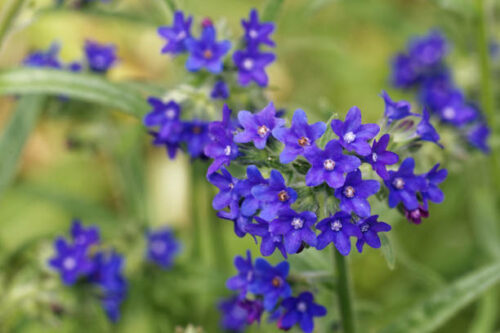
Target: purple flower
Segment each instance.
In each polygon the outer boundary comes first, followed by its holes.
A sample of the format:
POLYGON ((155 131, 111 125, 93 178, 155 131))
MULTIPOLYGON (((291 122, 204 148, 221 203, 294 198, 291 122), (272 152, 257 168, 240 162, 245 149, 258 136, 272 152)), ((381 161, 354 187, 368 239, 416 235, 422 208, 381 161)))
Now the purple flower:
POLYGON ((264 69, 276 59, 275 55, 271 53, 261 52, 257 49, 250 48, 250 49, 236 51, 233 55, 233 60, 238 70, 238 81, 242 86, 246 86, 252 81, 265 88, 268 84, 268 76, 264 69))
POLYGON ((253 216, 262 206, 261 200, 251 194, 251 190, 254 186, 259 185, 267 185, 268 183, 266 179, 262 176, 259 170, 256 166, 251 165, 247 167, 247 179, 238 182, 237 190, 239 195, 244 198, 244 199, 241 205, 241 213, 246 216, 253 216))
POLYGON ((424 204, 424 208, 427 208, 427 202, 428 200, 435 203, 440 203, 444 200, 444 196, 443 192, 439 189, 438 184, 442 183, 446 178, 448 173, 446 169, 437 170, 441 164, 436 164, 431 170, 424 175, 424 178, 426 182, 425 191, 421 191, 422 197, 424 204))
POLYGON ((229 96, 229 89, 226 83, 222 80, 218 80, 214 85, 214 86, 211 92, 211 98, 216 99, 227 99, 229 96))
POLYGON ((340 138, 340 142, 345 149, 349 151, 354 151, 360 155, 365 156, 371 153, 370 145, 367 141, 376 136, 380 129, 378 125, 374 124, 361 124, 361 111, 356 107, 352 107, 347 114, 343 123, 341 120, 333 120, 331 124, 332 129, 336 135, 340 138))
POLYGON ((235 159, 238 155, 238 147, 233 139, 233 132, 235 128, 232 125, 230 117, 231 111, 225 103, 223 110, 223 117, 222 121, 216 121, 209 124, 209 134, 211 141, 205 146, 204 151, 205 155, 213 159, 214 160, 208 169, 207 176, 219 170, 224 165, 229 165, 231 160, 235 159))
POLYGON ((449 74, 446 72, 438 72, 438 73, 426 76, 422 83, 420 88, 419 97, 421 104, 429 108, 433 111, 437 111, 442 109, 449 103, 450 99, 453 94, 461 93, 455 89, 452 81, 449 74))
POLYGON ((345 174, 354 171, 360 166, 361 162, 357 157, 349 155, 344 155, 341 144, 336 140, 332 140, 325 145, 325 150, 322 150, 316 147, 306 152, 305 156, 312 166, 307 173, 305 177, 305 182, 307 186, 317 186, 325 182, 332 188, 338 188, 344 185, 345 179, 345 174))
POLYGON ((84 227, 79 219, 74 219, 71 229, 71 233, 73 240, 75 246, 79 246, 85 248, 87 248, 99 242, 99 231, 97 227, 91 226, 87 228, 84 227))
POLYGON ((255 280, 250 286, 250 291, 254 294, 263 296, 263 302, 264 308, 268 311, 272 310, 276 305, 279 299, 289 297, 291 294, 291 289, 286 279, 289 272, 289 266, 288 262, 284 261, 275 266, 271 266, 265 259, 259 258, 255 262, 255 280))
POLYGON ((116 46, 112 44, 101 44, 97 42, 93 41, 87 40, 84 49, 87 62, 90 69, 91 70, 98 73, 103 73, 107 71, 114 66, 117 61, 116 50, 116 46))
POLYGON ((210 72, 216 74, 220 73, 223 68, 223 58, 230 49, 231 45, 230 41, 226 40, 217 43, 215 28, 211 25, 204 27, 200 39, 188 38, 186 42, 186 46, 189 52, 189 56, 185 66, 189 71, 194 72, 198 71, 203 68, 205 68, 210 72))
POLYGON ((155 263, 161 267, 165 269, 170 268, 176 255, 180 252, 180 244, 175 237, 172 231, 168 228, 164 228, 156 231, 148 231, 147 235, 147 249, 146 258, 155 263))
POLYGON ((360 253, 362 252, 364 244, 368 244, 372 248, 381 248, 381 242, 378 235, 379 232, 387 232, 391 230, 391 226, 384 222, 377 222, 378 215, 374 215, 365 219, 358 223, 358 226, 363 236, 359 238, 356 245, 357 248, 360 253))
POLYGON ((71 245, 66 240, 60 237, 55 240, 54 245, 56 252, 55 256, 49 260, 49 265, 60 273, 61 278, 64 284, 69 285, 73 284, 81 277, 88 275, 93 270, 93 264, 87 255, 88 246, 76 245, 78 244, 71 245))
POLYGON ((430 121, 430 114, 425 107, 422 112, 422 117, 420 123, 417 125, 416 132, 420 139, 420 140, 433 142, 437 144, 439 147, 443 148, 443 146, 439 143, 440 137, 438 133, 430 121))
POLYGON ((490 134, 490 129, 486 124, 480 123, 471 128, 467 133, 467 139, 469 143, 474 147, 479 149, 485 153, 490 153, 490 148, 487 142, 490 134))
POLYGON ((174 21, 172 26, 159 27, 157 31, 162 38, 166 39, 167 43, 165 47, 160 51, 163 53, 170 53, 175 55, 186 51, 186 43, 187 39, 191 37, 190 28, 191 28, 192 18, 191 16, 184 17, 184 13, 180 11, 176 11, 174 14, 174 21))
POLYGON ((313 318, 325 316, 327 312, 325 307, 314 303, 314 297, 312 293, 308 292, 303 292, 297 297, 289 297, 282 302, 282 306, 284 309, 284 315, 278 320, 278 328, 287 330, 298 323, 303 331, 306 333, 312 333, 314 329, 314 325, 313 318))
POLYGON ((443 122, 451 124, 458 127, 462 126, 474 120, 478 117, 478 113, 477 109, 473 106, 466 103, 463 94, 459 91, 454 91, 450 93, 448 101, 444 107, 438 110, 438 114, 443 122))
POLYGON ((426 36, 414 39, 410 44, 409 49, 409 54, 412 59, 417 65, 421 67, 428 68, 439 64, 446 55, 448 49, 446 40, 439 31, 432 31, 426 36))
POLYGON ((249 19, 247 21, 243 19, 241 22, 243 27, 245 31, 245 39, 250 46, 256 47, 260 44, 265 44, 271 47, 275 47, 275 43, 270 39, 270 35, 274 32, 275 27, 274 23, 259 23, 259 16, 257 10, 252 9, 250 13, 249 19))
POLYGON ((399 88, 410 88, 418 82, 420 78, 420 74, 416 65, 408 55, 404 54, 399 54, 392 60, 392 81, 393 85, 399 88))
POLYGON ((177 137, 170 138, 164 139, 160 137, 159 133, 150 130, 149 134, 154 137, 153 138, 153 145, 158 146, 164 146, 170 159, 174 159, 177 153, 177 151, 180 147, 180 139, 177 137))
POLYGON ((254 186, 251 191, 252 195, 262 202, 262 209, 259 215, 262 218, 268 221, 274 219, 278 211, 284 208, 288 208, 297 198, 297 193, 291 187, 287 187, 284 179, 280 172, 276 170, 272 170, 269 179, 268 184, 262 184, 254 186))
POLYGON ((269 228, 270 232, 276 235, 284 235, 284 243, 287 253, 292 254, 297 253, 304 241, 311 246, 315 246, 317 241, 315 232, 311 229, 317 221, 316 215, 313 212, 307 211, 299 213, 289 208, 279 210, 278 217, 271 222, 269 228))
POLYGON ((291 127, 289 128, 279 127, 274 129, 272 133, 275 138, 283 143, 286 146, 280 155, 280 162, 285 164, 293 161, 297 156, 302 155, 314 145, 315 141, 323 135, 326 129, 326 124, 322 122, 318 122, 309 126, 307 119, 307 115, 303 110, 299 109, 294 112, 292 120, 291 127))
POLYGON ((261 242, 260 251, 263 256, 269 256, 274 253, 277 248, 286 259, 287 255, 284 245, 284 240, 282 235, 275 235, 269 231, 269 223, 261 218, 255 216, 255 220, 259 223, 255 224, 250 224, 246 226, 246 231, 254 236, 258 236, 262 238, 261 242))
POLYGON ((397 163, 399 159, 398 155, 396 153, 386 150, 390 139, 390 134, 384 134, 378 142, 374 138, 371 150, 372 151, 371 155, 367 156, 366 160, 372 167, 382 179, 388 179, 389 175, 386 169, 386 165, 392 165, 397 163))
POLYGON ((221 173, 213 173, 208 176, 209 182, 215 186, 220 190, 218 194, 213 199, 212 205, 215 210, 221 210, 227 207, 230 207, 232 212, 234 207, 238 210, 238 203, 239 197, 237 191, 235 191, 235 187, 239 179, 234 178, 225 168, 221 168, 221 173))
POLYGON ((241 125, 244 129, 243 131, 235 135, 234 141, 238 143, 247 143, 253 141, 256 148, 260 149, 264 149, 266 145, 268 137, 270 136, 273 129, 283 126, 286 120, 275 117, 275 109, 273 104, 271 101, 267 106, 255 115, 248 111, 240 111, 238 114, 238 119, 241 125))
POLYGON ((429 212, 423 206, 419 205, 419 207, 411 211, 404 208, 404 214, 408 221, 413 223, 415 224, 419 224, 422 222, 422 218, 426 218, 429 217, 429 212))
POLYGON ((247 324, 251 324, 255 321, 260 321, 263 310, 262 303, 258 300, 241 300, 236 296, 220 302, 218 307, 222 314, 222 318, 221 325, 225 330, 229 330, 235 332, 242 332, 247 324))
POLYGON ((253 283, 255 275, 253 264, 251 256, 250 251, 247 250, 247 257, 246 259, 240 256, 237 256, 234 261, 234 264, 238 271, 237 275, 227 280, 226 285, 228 289, 236 291, 240 291, 239 292, 240 299, 245 299, 246 295, 249 288, 249 285, 253 283))
POLYGON ((179 119, 180 117, 181 108, 179 104, 172 100, 166 103, 165 103, 160 99, 153 97, 149 97, 148 102, 153 108, 149 113, 145 115, 143 121, 145 126, 150 127, 157 126, 159 129, 158 136, 168 142, 179 142, 183 127, 179 119))
POLYGON ((414 172, 415 163, 413 158, 406 158, 400 166, 398 171, 389 171, 389 178, 385 180, 385 185, 390 191, 388 200, 389 206, 394 209, 401 201, 408 211, 416 209, 419 205, 416 192, 425 190, 426 184, 424 177, 415 175, 414 172))
POLYGON ((347 213, 353 212, 362 217, 366 217, 370 215, 371 208, 367 198, 372 195, 378 192, 380 185, 376 180, 362 180, 360 169, 352 172, 347 175, 346 180, 343 187, 337 188, 334 194, 340 201, 340 208, 347 213))
POLYGON ((394 102, 390 97, 386 91, 383 91, 381 96, 384 100, 385 104, 385 110, 384 115, 387 120, 388 124, 395 120, 399 120, 415 114, 411 112, 411 104, 405 100, 394 102))
POLYGON ((343 211, 339 211, 333 215, 324 219, 317 224, 316 229, 317 229, 323 232, 318 236, 316 248, 320 250, 324 249, 328 245, 333 242, 335 246, 341 254, 345 256, 348 255, 351 249, 351 242, 349 237, 362 237, 359 227, 351 222, 351 215, 343 211))
POLYGON ((200 120, 195 119, 188 122, 184 122, 183 125, 182 141, 186 142, 187 146, 187 150, 192 158, 202 157, 206 145, 209 141, 208 124, 207 122, 200 120))
POLYGON ((60 47, 58 43, 54 43, 45 51, 36 51, 28 55, 23 61, 23 65, 30 67, 45 67, 49 68, 60 69, 62 65, 59 59, 59 53, 60 47))

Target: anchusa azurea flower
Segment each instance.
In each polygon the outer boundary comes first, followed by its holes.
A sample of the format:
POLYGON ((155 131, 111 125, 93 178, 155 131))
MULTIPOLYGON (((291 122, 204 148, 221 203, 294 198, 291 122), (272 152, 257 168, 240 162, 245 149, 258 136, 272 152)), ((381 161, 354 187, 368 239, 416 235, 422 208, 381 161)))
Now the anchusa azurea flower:
POLYGON ((105 73, 115 65, 117 61, 116 48, 115 44, 102 44, 88 39, 85 43, 84 49, 86 61, 87 66, 91 71, 99 73, 105 73))
POLYGON ((277 328, 288 330, 297 323, 304 332, 312 332, 314 326, 313 317, 326 315, 326 309, 322 306, 313 303, 313 295, 309 292, 303 292, 296 298, 292 296, 292 290, 288 281, 289 269, 289 263, 284 261, 274 266, 261 258, 257 258, 254 263, 248 250, 246 258, 238 256, 234 259, 238 274, 227 280, 227 288, 239 293, 223 301, 218 305, 222 316, 221 325, 224 329, 232 331, 242 331, 249 325, 256 321, 260 322, 263 314, 267 313, 270 321, 277 321, 277 328), (301 313, 291 314, 294 310, 301 313))
POLYGON ((175 258, 179 253, 181 249, 181 246, 179 242, 175 237, 171 229, 165 227, 157 230, 149 230, 146 235, 147 241, 147 246, 146 255, 147 259, 164 269, 167 269, 171 267, 175 258))

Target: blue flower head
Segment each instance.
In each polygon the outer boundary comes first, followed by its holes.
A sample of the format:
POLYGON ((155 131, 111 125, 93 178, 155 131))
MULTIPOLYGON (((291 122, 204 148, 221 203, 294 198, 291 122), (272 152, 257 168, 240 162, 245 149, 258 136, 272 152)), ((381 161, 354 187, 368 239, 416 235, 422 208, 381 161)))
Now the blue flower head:
POLYGON ((260 321, 263 310, 262 303, 258 300, 242 300, 235 296, 219 302, 218 309, 221 311, 222 315, 221 325, 223 329, 233 332, 242 332, 248 324, 251 324, 255 321, 260 321))
POLYGON ((186 41, 192 36, 190 31, 192 22, 192 17, 190 16, 184 17, 184 13, 181 11, 176 11, 174 14, 174 21, 172 26, 167 26, 159 27, 157 32, 162 38, 166 39, 167 43, 160 52, 165 53, 169 53, 175 55, 186 51, 186 41))
POLYGON ((152 109, 149 113, 145 115, 143 121, 145 126, 150 127, 155 127, 159 128, 158 135, 160 138, 169 142, 176 142, 180 141, 180 137, 182 134, 183 126, 180 120, 181 106, 173 100, 165 103, 160 99, 153 97, 149 97, 147 102, 151 105, 152 109))
POLYGON ((82 245, 68 243, 65 239, 60 237, 55 240, 54 245, 56 252, 55 256, 49 260, 49 265, 60 273, 61 278, 64 284, 69 285, 73 285, 79 278, 84 277, 91 273, 94 267, 92 261, 89 257, 88 252, 88 247, 86 244, 82 245))
POLYGON ((93 71, 99 73, 103 73, 107 71, 115 65, 117 61, 116 50, 116 46, 112 44, 101 44, 97 42, 93 41, 87 40, 85 44, 84 50, 88 66, 93 71))
POLYGON ((308 292, 303 292, 297 297, 289 297, 282 302, 282 306, 284 309, 284 314, 278 321, 278 327, 281 329, 288 330, 296 324, 299 324, 303 332, 308 333, 312 333, 314 329, 314 325, 313 318, 325 316, 327 312, 325 307, 314 303, 314 297, 312 293, 308 292))
POLYGON ((208 122, 200 120, 194 119, 192 121, 188 121, 183 123, 182 141, 186 142, 187 148, 189 155, 193 158, 202 157, 204 153, 204 149, 209 140, 208 126, 208 122))
POLYGON ((420 139, 420 140, 433 142, 437 144, 439 147, 443 148, 443 146, 439 143, 440 137, 438 133, 430 121, 430 115, 427 109, 423 108, 422 117, 420 123, 417 125, 416 132, 420 139))
POLYGON ((411 112, 411 105, 409 102, 402 100, 397 102, 392 100, 386 91, 383 91, 381 96, 384 100, 385 104, 385 109, 384 116, 387 120, 388 124, 395 120, 399 120, 415 114, 411 112))
POLYGON ((175 237, 172 231, 168 228, 164 228, 156 231, 148 231, 147 236, 147 250, 146 255, 147 259, 155 263, 161 267, 166 269, 171 267, 174 259, 178 254, 180 250, 180 244, 175 237))
POLYGON ((473 126, 467 133, 467 139, 470 145, 478 149, 479 149, 485 153, 490 153, 490 148, 487 142, 490 134, 490 130, 488 126, 484 123, 480 123, 473 126))
POLYGON ((238 183, 237 190, 239 195, 244 198, 241 204, 241 213, 246 216, 249 217, 253 216, 256 212, 258 210, 262 208, 262 203, 259 198, 254 196, 251 192, 252 188, 258 185, 267 185, 268 181, 263 177, 259 170, 256 166, 251 165, 247 167, 247 178, 239 182, 238 183))
POLYGON ((273 62, 276 58, 274 54, 265 52, 261 52, 257 49, 248 49, 235 51, 233 55, 233 60, 238 70, 238 82, 243 86, 247 86, 252 81, 262 87, 266 87, 268 84, 268 77, 265 68, 273 62))
POLYGON ((284 239, 283 235, 274 234, 268 230, 270 230, 270 223, 259 217, 254 217, 258 224, 250 224, 246 226, 246 231, 254 236, 262 237, 261 242, 260 251, 263 256, 270 256, 277 249, 280 251, 284 258, 288 258, 284 244, 284 239))
POLYGON ((355 237, 360 238, 362 236, 358 226, 351 222, 351 215, 342 211, 338 211, 332 216, 326 218, 319 222, 315 228, 321 231, 321 233, 318 237, 316 246, 318 250, 322 250, 328 245, 333 242, 338 251, 344 256, 348 255, 351 249, 351 244, 350 237, 355 237))
POLYGON ((387 232, 391 230, 391 226, 384 222, 377 222, 378 215, 373 215, 363 220, 358 223, 359 230, 361 231, 362 237, 359 237, 356 246, 359 252, 361 253, 363 249, 364 243, 368 244, 372 248, 381 248, 381 243, 380 239, 378 235, 379 232, 387 232))
POLYGON ((74 219, 71 229, 71 233, 73 240, 75 246, 80 246, 84 248, 87 248, 99 242, 99 231, 97 227, 93 226, 86 228, 84 227, 79 219, 74 219))
POLYGON ((271 222, 269 228, 270 232, 276 235, 283 235, 285 248, 288 254, 292 254, 297 253, 301 247, 303 242, 311 246, 316 246, 317 241, 315 232, 311 229, 317 221, 316 215, 312 212, 306 211, 299 213, 289 208, 285 208, 278 212, 278 217, 271 222))
POLYGON ((267 261, 259 257, 255 262, 255 280, 250 286, 250 291, 254 294, 263 296, 263 301, 264 309, 269 311, 273 309, 281 298, 285 298, 291 296, 291 289, 286 279, 289 273, 289 266, 288 262, 284 261, 275 266, 271 266, 267 261))
POLYGON ((247 257, 246 259, 240 256, 237 256, 234 261, 234 264, 238 271, 237 275, 227 280, 226 285, 228 289, 232 290, 239 291, 239 295, 241 299, 245 298, 250 285, 254 282, 255 277, 255 273, 250 251, 247 250, 247 257))
POLYGON ((466 102, 463 94, 459 91, 454 91, 450 93, 449 98, 446 104, 441 109, 437 110, 437 112, 443 122, 459 127, 471 122, 477 118, 479 114, 478 110, 473 106, 466 102))
POLYGON ((405 54, 398 54, 392 61, 392 82, 395 87, 402 88, 409 88, 413 86, 418 83, 421 77, 417 67, 410 57, 405 54))
POLYGON ((225 99, 229 98, 229 89, 226 83, 222 80, 218 80, 214 85, 210 95, 212 99, 221 99, 225 100, 225 99))
POLYGON ((370 215, 371 208, 367 198, 372 195, 378 192, 380 187, 380 183, 374 180, 362 180, 361 171, 358 169, 347 175, 344 185, 341 187, 336 189, 334 194, 340 201, 340 208, 347 213, 353 212, 362 217, 366 217, 370 215))
POLYGON ((389 171, 389 178, 385 180, 385 184, 389 191, 389 197, 388 199, 389 207, 394 208, 401 202, 402 202, 405 208, 409 210, 413 210, 419 207, 417 192, 426 190, 426 184, 425 179, 421 176, 415 175, 414 172, 415 162, 413 158, 406 158, 400 166, 398 171, 389 171))
POLYGON ((273 32, 275 28, 275 24, 266 22, 264 23, 259 22, 259 15, 257 9, 252 9, 249 16, 249 20, 242 20, 241 22, 243 27, 245 31, 245 39, 249 46, 257 47, 261 44, 264 44, 274 48, 275 44, 271 39, 270 36, 273 32))
POLYGON ((28 55, 23 61, 23 65, 30 67, 42 67, 58 69, 62 68, 62 65, 59 59, 60 44, 54 43, 45 51, 36 51, 28 55))
POLYGON ((424 205, 424 208, 427 208, 429 201, 436 203, 441 203, 444 199, 444 193, 439 189, 438 184, 442 183, 446 178, 448 173, 446 169, 442 169, 438 170, 440 165, 441 164, 436 164, 431 170, 424 175, 424 178, 427 184, 426 185, 425 190, 421 192, 424 205))
POLYGON ((231 48, 231 42, 226 40, 217 43, 215 29, 212 24, 204 26, 200 39, 190 38, 186 40, 186 46, 189 52, 189 56, 185 66, 189 71, 194 72, 201 70, 203 67, 212 73, 217 74, 221 72, 223 68, 223 58, 231 48))
POLYGON ((416 38, 410 42, 409 49, 409 54, 411 58, 419 67, 423 67, 424 70, 440 64, 447 53, 448 49, 447 41, 439 31, 435 30, 422 37, 416 38))
POLYGON ((390 134, 384 134, 378 141, 374 138, 371 150, 373 152, 364 159, 372 166, 374 171, 383 179, 388 179, 389 175, 386 168, 387 165, 392 165, 397 163, 399 159, 398 155, 396 153, 386 150, 389 143, 390 138, 390 134))

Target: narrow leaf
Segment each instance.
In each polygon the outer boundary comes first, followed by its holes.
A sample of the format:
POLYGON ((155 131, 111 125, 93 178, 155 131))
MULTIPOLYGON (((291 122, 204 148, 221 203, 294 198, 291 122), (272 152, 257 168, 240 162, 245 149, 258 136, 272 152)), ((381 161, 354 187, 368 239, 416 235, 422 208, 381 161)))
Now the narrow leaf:
POLYGON ((420 333, 431 332, 437 329, 459 311, 475 299, 482 295, 483 292, 497 283, 500 279, 500 263, 496 263, 473 272, 464 277, 447 287, 435 293, 428 299, 419 304, 406 313, 399 317, 382 331, 384 333, 420 333))
POLYGON ((24 3, 24 0, 8 0, 3 2, 4 4, 1 10, 0 17, 0 51, 4 41, 13 23, 21 9, 24 3))
POLYGON ((275 21, 278 15, 284 1, 285 0, 268 0, 267 4, 264 10, 262 18, 262 21, 266 22, 270 22, 275 21))
POLYGON ((395 268, 396 260, 391 242, 388 236, 380 232, 379 237, 381 241, 381 250, 384 257, 390 270, 392 270, 395 268))

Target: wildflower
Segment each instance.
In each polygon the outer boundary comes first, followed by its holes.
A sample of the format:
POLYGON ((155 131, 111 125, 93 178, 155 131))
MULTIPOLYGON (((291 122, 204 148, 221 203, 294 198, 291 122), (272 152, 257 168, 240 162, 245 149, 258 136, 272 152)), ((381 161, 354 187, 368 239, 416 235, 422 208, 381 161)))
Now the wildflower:
POLYGON ((467 139, 469 143, 474 147, 479 149, 485 153, 490 153, 490 148, 487 142, 488 138, 490 134, 490 130, 488 126, 483 123, 480 123, 473 126, 466 134, 467 139))
POLYGON ((61 69, 62 65, 59 59, 59 55, 60 47, 58 43, 54 43, 45 51, 36 51, 28 55, 23 61, 23 65, 30 67, 44 67, 48 68, 61 69))
POLYGON ((306 152, 305 156, 312 166, 307 173, 305 177, 305 182, 307 186, 317 186, 325 182, 332 188, 338 188, 344 185, 345 179, 345 174, 354 171, 360 166, 361 162, 357 157, 349 155, 344 155, 341 144, 336 140, 332 140, 326 144, 324 151, 316 147, 315 147, 306 152))
POLYGON ((278 327, 287 330, 298 323, 303 331, 306 333, 312 333, 314 329, 314 325, 313 318, 325 316, 327 312, 325 307, 314 303, 314 296, 309 292, 303 292, 297 297, 289 297, 282 302, 282 306, 284 309, 284 313, 278 322, 278 327))
POLYGON ((405 54, 399 54, 392 60, 392 81, 393 85, 399 88, 409 88, 413 86, 418 82, 420 78, 420 74, 415 64, 409 56, 405 54))
POLYGON ((424 176, 426 183, 425 190, 421 193, 425 208, 427 208, 427 202, 428 200, 435 203, 440 203, 444 200, 444 196, 443 192, 439 189, 438 184, 442 183, 446 178, 448 173, 446 169, 438 170, 440 165, 439 162, 428 172, 424 176))
POLYGON ((93 267, 92 261, 90 259, 87 252, 88 248, 87 245, 70 244, 63 238, 60 237, 55 240, 54 245, 56 252, 55 256, 49 260, 49 265, 60 273, 61 278, 64 284, 71 285, 75 283, 80 277, 84 277, 92 271, 93 267))
POLYGON ((209 140, 208 126, 208 122, 200 120, 194 119, 193 120, 185 122, 183 124, 182 141, 186 142, 189 155, 193 158, 195 158, 203 156, 204 148, 209 140))
POLYGON ((79 219, 74 219, 72 225, 71 230, 71 234, 75 245, 80 246, 84 248, 88 248, 88 247, 98 243, 99 241, 99 232, 98 228, 93 226, 86 228, 84 227, 79 219))
POLYGON ((273 130, 284 125, 285 120, 280 118, 275 117, 276 112, 273 103, 271 102, 263 109, 255 115, 248 111, 240 111, 238 114, 238 119, 241 125, 244 129, 243 131, 235 135, 234 141, 238 143, 245 143, 253 141, 256 148, 261 149, 265 148, 268 138, 273 130))
POLYGON ((276 59, 275 55, 271 53, 261 52, 256 49, 249 49, 236 51, 233 55, 233 60, 238 70, 238 81, 242 86, 246 86, 252 81, 265 88, 268 84, 268 77, 264 69, 276 59))
POLYGON ((214 197, 212 205, 215 210, 220 210, 230 206, 236 205, 237 207, 239 198, 237 193, 234 189, 239 179, 234 178, 225 168, 221 168, 221 173, 213 173, 208 176, 209 182, 214 185, 220 190, 218 194, 214 197))
POLYGON ((418 208, 418 201, 416 192, 425 190, 426 184, 425 179, 421 176, 414 175, 414 170, 415 164, 414 159, 409 157, 404 160, 400 166, 398 171, 389 171, 389 178, 385 180, 385 184, 389 191, 389 195, 388 202, 390 208, 395 208, 401 201, 406 209, 411 210, 418 208))
POLYGON ((458 127, 462 126, 472 121, 477 118, 478 114, 477 110, 471 105, 467 104, 462 93, 459 91, 453 91, 449 96, 448 101, 444 107, 437 111, 442 121, 458 127))
POLYGON ((273 309, 281 297, 284 298, 291 296, 291 289, 286 279, 289 273, 289 266, 288 262, 284 261, 275 266, 271 266, 267 261, 261 258, 255 260, 255 280, 250 286, 250 292, 251 292, 257 295, 262 295, 264 308, 269 311, 273 309))
POLYGON ((432 31, 426 36, 414 39, 409 46, 409 54, 411 58, 419 67, 423 67, 423 69, 429 68, 437 65, 441 63, 446 54, 448 50, 446 40, 443 36, 439 31, 432 31))
POLYGON ((241 331, 245 328, 247 324, 251 324, 255 321, 260 321, 260 318, 263 311, 261 302, 258 300, 241 300, 237 297, 232 297, 221 302, 220 302, 218 307, 223 316, 222 318, 221 325, 224 329, 237 332, 241 331))
POLYGON ((390 134, 384 134, 378 141, 374 138, 371 149, 372 153, 366 157, 366 161, 371 165, 374 171, 383 179, 388 179, 389 175, 386 169, 386 165, 392 165, 397 163, 399 159, 398 155, 396 153, 386 150, 390 139, 390 134))
POLYGON ((180 249, 180 244, 176 239, 172 231, 168 228, 164 228, 156 231, 148 231, 146 237, 147 235, 147 254, 146 252, 147 259, 155 263, 161 267, 165 269, 170 268, 172 265, 174 257, 179 253, 180 249))
POLYGON ((335 246, 341 254, 345 256, 349 254, 351 247, 350 237, 362 237, 359 227, 351 222, 351 215, 342 211, 338 211, 334 215, 324 219, 317 224, 316 229, 317 229, 323 232, 318 236, 316 248, 320 250, 324 249, 328 245, 333 242, 335 246))
POLYGON ((278 217, 271 222, 269 226, 269 231, 276 235, 284 235, 284 243, 286 251, 290 254, 297 253, 303 242, 315 247, 317 241, 315 232, 311 230, 317 220, 316 216, 313 212, 307 211, 299 213, 289 208, 283 209, 278 212, 278 217))
POLYGON ((229 89, 226 83, 222 80, 217 80, 219 81, 216 81, 211 92, 211 98, 216 99, 227 99, 229 96, 229 89))
POLYGON ((331 126, 333 131, 340 139, 339 141, 346 150, 355 152, 363 156, 369 155, 371 151, 370 146, 367 141, 376 136, 380 129, 378 125, 374 124, 361 124, 361 111, 356 107, 352 107, 347 114, 344 122, 336 119, 332 121, 331 126))
POLYGON ((336 189, 334 194, 340 201, 340 209, 348 213, 353 212, 362 217, 366 217, 370 215, 371 208, 367 198, 372 195, 378 192, 380 185, 376 180, 362 180, 361 171, 358 169, 348 174, 344 184, 342 187, 336 189))
POLYGON ((204 27, 200 39, 190 38, 186 40, 186 46, 189 52, 189 56, 185 66, 189 71, 194 72, 198 71, 203 68, 207 69, 211 73, 217 74, 221 72, 223 67, 223 58, 230 49, 231 45, 230 41, 226 40, 217 43, 215 29, 212 24, 204 27))
POLYGON ((170 53, 174 55, 185 52, 186 50, 186 41, 191 37, 190 28, 191 30, 192 17, 188 16, 184 17, 184 13, 180 11, 176 11, 174 14, 174 21, 172 26, 166 26, 158 28, 158 33, 162 38, 166 39, 167 43, 160 52, 165 53, 170 53))
POLYGON ((449 74, 445 70, 425 77, 422 81, 419 94, 420 101, 422 105, 429 107, 433 111, 443 110, 449 102, 452 95, 460 93, 454 86, 449 74))
POLYGON ((359 252, 361 253, 365 243, 374 248, 380 248, 381 244, 380 239, 378 235, 379 232, 387 232, 391 230, 391 226, 384 222, 377 222, 378 215, 373 215, 361 221, 358 225, 363 237, 358 238, 356 246, 359 252))
POLYGON ((149 97, 148 102, 153 108, 149 113, 144 116, 144 125, 148 127, 158 126, 159 130, 158 135, 161 139, 165 139, 169 142, 174 142, 179 141, 183 126, 179 119, 181 110, 180 105, 172 100, 166 103, 165 103, 160 99, 153 97, 149 97))
POLYGON ((256 224, 250 224, 246 226, 246 231, 254 236, 258 236, 262 238, 261 242, 260 251, 263 256, 269 256, 274 253, 277 248, 286 259, 287 257, 286 250, 284 244, 284 239, 282 235, 275 235, 269 231, 270 227, 270 223, 259 217, 254 218, 258 223, 256 224))
POLYGON ((383 91, 381 96, 384 100, 385 104, 385 110, 384 115, 387 120, 388 124, 395 120, 399 120, 415 114, 411 112, 411 104, 404 100, 396 102, 392 100, 386 91, 383 91))
POLYGON ((158 132, 152 131, 148 132, 153 138, 153 145, 158 146, 163 146, 166 148, 167 154, 171 160, 172 159, 176 157, 177 151, 180 147, 180 138, 178 137, 169 138, 165 139, 160 136, 158 132))
POLYGON ((238 182, 238 187, 237 189, 240 196, 244 198, 241 205, 241 213, 246 216, 253 216, 257 210, 261 208, 262 204, 260 199, 252 195, 251 190, 254 186, 259 185, 267 185, 268 183, 266 179, 262 176, 259 170, 256 166, 251 165, 247 167, 247 179, 238 182))
POLYGON ((234 264, 238 271, 237 275, 227 280, 226 285, 228 289, 233 290, 239 291, 240 298, 245 299, 249 286, 253 282, 255 278, 255 274, 252 260, 251 256, 250 251, 247 250, 247 257, 246 259, 240 256, 237 256, 234 261, 234 264))
POLYGON ((306 114, 303 110, 299 109, 294 112, 292 120, 291 127, 289 128, 279 127, 274 129, 272 133, 275 138, 283 143, 286 146, 280 155, 280 162, 285 164, 293 161, 297 156, 302 155, 311 148, 315 146, 315 141, 319 139, 324 133, 326 129, 326 124, 322 122, 318 122, 311 125, 308 124, 306 114))
POLYGON ((91 70, 98 73, 103 73, 107 71, 114 66, 117 61, 116 50, 116 46, 112 44, 101 44, 97 42, 93 41, 87 40, 84 49, 87 62, 90 69, 91 70))
POLYGON ((408 210, 404 207, 404 213, 407 220, 415 224, 420 224, 422 220, 422 218, 426 218, 429 217, 429 213, 427 209, 423 208, 425 207, 421 205, 419 205, 419 207, 413 210, 408 210))
POLYGON ((274 23, 259 23, 259 15, 256 9, 252 9, 248 20, 242 20, 242 25, 245 31, 245 39, 248 44, 256 48, 260 44, 265 44, 271 47, 275 47, 275 43, 270 39, 270 35, 274 32, 275 27, 274 23))
POLYGON ((420 140, 433 142, 437 144, 439 147, 443 148, 443 146, 439 143, 440 137, 438 133, 430 121, 430 114, 425 107, 422 112, 422 117, 420 122, 417 126, 416 130, 416 134, 418 135, 420 140))

